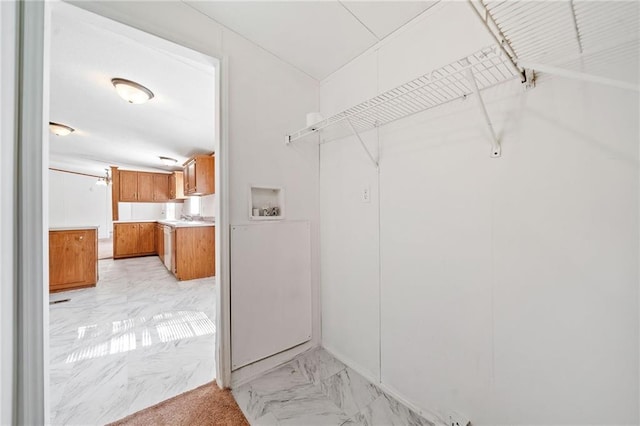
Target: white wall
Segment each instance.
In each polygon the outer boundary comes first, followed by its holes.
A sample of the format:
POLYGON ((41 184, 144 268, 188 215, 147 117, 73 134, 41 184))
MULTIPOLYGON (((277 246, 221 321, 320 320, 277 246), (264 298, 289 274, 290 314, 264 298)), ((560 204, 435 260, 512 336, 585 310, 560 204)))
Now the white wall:
POLYGON ((97 178, 81 175, 49 170, 49 221, 50 227, 89 226, 99 226, 99 238, 109 238, 112 229, 111 206, 111 191, 109 187, 96 185, 97 178))
MULTIPOLYGON (((445 106, 362 135, 375 153, 380 146, 379 176, 353 137, 321 145, 322 344, 342 359, 429 415, 458 411, 469 417, 474 425, 638 424, 639 420, 638 153, 638 93, 546 77, 536 89, 525 93, 516 81, 487 92, 488 108, 503 142, 503 158, 490 159, 486 132, 474 99, 445 106), (360 191, 367 184, 373 189, 371 204, 360 202, 360 191)), ((464 21, 467 11, 465 3, 440 4, 422 20, 321 83, 321 111, 327 116, 416 76, 445 63, 487 45, 476 23, 464 21), (452 43, 429 43, 431 31, 452 43), (455 32, 465 33, 465 40, 456 37, 455 32)))
POLYGON ((215 217, 216 199, 216 194, 201 196, 201 216, 206 217, 215 217))
POLYGON ((290 66, 271 54, 179 1, 136 1, 130 2, 76 2, 78 6, 92 11, 180 44, 227 61, 229 77, 229 137, 230 225, 248 224, 248 191, 251 184, 267 184, 285 187, 287 195, 287 220, 307 220, 311 222, 312 237, 313 333, 313 342, 234 373, 234 381, 258 373, 319 342, 319 243, 318 148, 312 144, 289 147, 284 145, 284 134, 302 127, 307 112, 318 110, 318 82, 290 66))
POLYGON ((120 221, 129 220, 158 220, 167 218, 166 213, 168 203, 126 203, 120 202, 118 205, 118 217, 120 221))

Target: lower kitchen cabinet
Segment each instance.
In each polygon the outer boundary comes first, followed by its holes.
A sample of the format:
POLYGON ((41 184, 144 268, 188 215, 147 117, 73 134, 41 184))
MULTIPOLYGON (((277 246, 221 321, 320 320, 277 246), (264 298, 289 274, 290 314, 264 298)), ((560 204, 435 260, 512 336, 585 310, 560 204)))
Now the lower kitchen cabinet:
POLYGON ((186 280, 215 276, 215 227, 211 226, 205 226, 203 227, 180 227, 174 228, 172 253, 173 251, 172 270, 178 280, 186 280))
POLYGON ((151 255, 156 254, 156 222, 136 222, 134 223, 114 223, 113 252, 114 259, 132 257, 151 255))
POLYGON ((49 292, 54 292, 95 286, 98 279, 98 264, 97 253, 98 247, 97 229, 93 228, 85 229, 65 229, 49 231, 49 292))

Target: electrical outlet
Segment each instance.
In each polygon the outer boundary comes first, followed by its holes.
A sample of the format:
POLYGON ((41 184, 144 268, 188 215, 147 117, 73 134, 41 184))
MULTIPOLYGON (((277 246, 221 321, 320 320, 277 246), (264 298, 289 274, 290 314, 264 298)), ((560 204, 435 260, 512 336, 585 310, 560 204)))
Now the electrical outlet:
POLYGON ((468 418, 467 418, 459 413, 453 413, 448 416, 448 425, 453 426, 470 426, 471 424, 468 418))
POLYGON ((366 185, 362 187, 361 198, 363 203, 370 203, 371 196, 370 189, 369 185, 366 185))

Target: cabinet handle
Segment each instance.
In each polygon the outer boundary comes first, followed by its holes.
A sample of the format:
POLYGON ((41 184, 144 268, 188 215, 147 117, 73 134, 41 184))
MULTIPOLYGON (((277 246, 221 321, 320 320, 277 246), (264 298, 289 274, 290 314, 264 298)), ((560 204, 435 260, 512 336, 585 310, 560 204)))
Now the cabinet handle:
POLYGON ((84 236, 79 236, 78 238, 80 241, 84 239, 84 236))

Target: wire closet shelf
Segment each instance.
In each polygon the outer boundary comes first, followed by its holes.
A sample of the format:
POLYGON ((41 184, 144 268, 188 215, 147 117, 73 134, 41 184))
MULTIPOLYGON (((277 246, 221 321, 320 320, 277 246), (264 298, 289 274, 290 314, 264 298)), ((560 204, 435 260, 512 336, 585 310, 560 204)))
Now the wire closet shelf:
MULTIPOLYGON (((476 93, 475 86, 481 91, 513 79, 522 77, 520 72, 500 49, 493 46, 481 49, 475 53, 437 69, 323 120, 286 136, 285 140, 287 144, 338 124, 343 123, 359 132, 363 132, 456 100, 465 99, 468 95, 476 93)), ((341 137, 341 133, 329 138, 323 138, 327 141, 341 137)))

